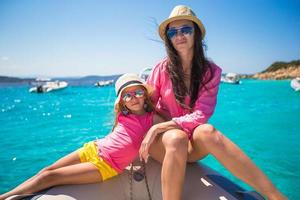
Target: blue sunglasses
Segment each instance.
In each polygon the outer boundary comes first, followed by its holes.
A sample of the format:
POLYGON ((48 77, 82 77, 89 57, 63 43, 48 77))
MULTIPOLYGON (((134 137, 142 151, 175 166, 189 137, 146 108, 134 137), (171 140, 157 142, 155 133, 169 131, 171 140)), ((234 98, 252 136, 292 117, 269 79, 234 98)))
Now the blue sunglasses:
POLYGON ((134 98, 132 97, 140 98, 144 96, 145 92, 143 89, 136 89, 138 90, 127 92, 125 92, 122 97, 122 98, 124 102, 128 102, 132 100, 134 98))
POLYGON ((182 26, 184 27, 175 28, 171 28, 167 30, 167 36, 170 40, 175 36, 179 33, 177 32, 179 32, 185 35, 191 35, 193 32, 193 27, 189 26, 182 26))

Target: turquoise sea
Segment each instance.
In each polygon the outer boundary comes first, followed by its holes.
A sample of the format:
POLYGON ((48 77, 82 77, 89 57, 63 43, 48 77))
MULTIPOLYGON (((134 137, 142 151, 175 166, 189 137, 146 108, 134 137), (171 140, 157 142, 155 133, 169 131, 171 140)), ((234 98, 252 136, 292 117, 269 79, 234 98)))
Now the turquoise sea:
MULTIPOLYGON (((110 130, 114 120, 113 105, 115 98, 114 87, 97 88, 92 86, 71 86, 63 90, 44 94, 33 94, 28 92, 28 86, 22 86, 0 86, 0 171, 0 193, 11 189, 26 179, 33 175, 43 167, 50 164, 59 158, 77 149, 85 142, 105 136, 110 130)), ((299 171, 300 161, 300 92, 296 93, 289 87, 289 81, 271 81, 243 80, 242 85, 233 85, 221 84, 216 111, 210 122, 241 147, 269 177, 279 189, 291 199, 300 199, 300 175, 299 171)), ((247 187, 235 178, 210 156, 202 161, 227 177, 247 187)))

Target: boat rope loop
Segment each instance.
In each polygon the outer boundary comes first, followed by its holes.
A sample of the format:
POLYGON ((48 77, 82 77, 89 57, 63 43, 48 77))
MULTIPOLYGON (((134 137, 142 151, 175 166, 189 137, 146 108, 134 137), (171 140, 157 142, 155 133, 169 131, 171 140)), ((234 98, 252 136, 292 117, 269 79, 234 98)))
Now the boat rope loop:
POLYGON ((150 191, 147 177, 146 170, 146 165, 144 159, 142 162, 142 165, 140 169, 134 172, 133 167, 133 163, 131 163, 130 171, 129 175, 130 185, 130 200, 133 200, 133 178, 136 181, 141 182, 144 178, 149 200, 152 200, 150 191))

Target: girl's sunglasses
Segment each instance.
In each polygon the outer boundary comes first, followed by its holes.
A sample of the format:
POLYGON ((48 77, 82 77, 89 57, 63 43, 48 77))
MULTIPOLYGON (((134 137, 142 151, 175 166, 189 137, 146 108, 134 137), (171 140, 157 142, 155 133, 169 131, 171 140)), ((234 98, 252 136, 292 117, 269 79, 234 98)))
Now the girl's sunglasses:
POLYGON ((179 33, 177 32, 179 32, 185 35, 191 35, 193 32, 193 27, 189 26, 182 26, 184 27, 175 28, 171 28, 167 30, 167 36, 170 40, 175 36, 179 33))
POLYGON ((140 98, 144 96, 145 92, 143 89, 136 89, 138 90, 127 92, 125 92, 122 97, 122 98, 124 102, 128 102, 132 100, 134 98, 132 97, 140 98))

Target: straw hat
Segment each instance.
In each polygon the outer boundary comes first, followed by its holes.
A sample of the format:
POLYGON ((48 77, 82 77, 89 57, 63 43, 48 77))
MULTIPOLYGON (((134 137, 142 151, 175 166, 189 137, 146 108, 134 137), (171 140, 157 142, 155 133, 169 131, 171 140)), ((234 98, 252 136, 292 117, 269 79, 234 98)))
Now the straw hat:
POLYGON ((165 40, 165 31, 169 23, 170 23, 177 20, 188 20, 192 21, 196 23, 200 29, 202 33, 202 40, 204 37, 206 32, 203 23, 197 17, 195 13, 192 10, 192 9, 187 6, 181 5, 177 5, 179 6, 174 7, 168 19, 167 19, 160 24, 159 29, 159 34, 162 39, 165 40))
POLYGON ((142 79, 138 77, 138 75, 131 73, 127 73, 118 78, 118 79, 115 84, 115 90, 117 97, 116 101, 115 102, 115 107, 116 109, 116 105, 119 103, 121 96, 121 95, 124 90, 125 89, 132 86, 137 86, 139 85, 145 87, 149 95, 153 92, 153 88, 149 85, 145 83, 144 83, 142 79))

